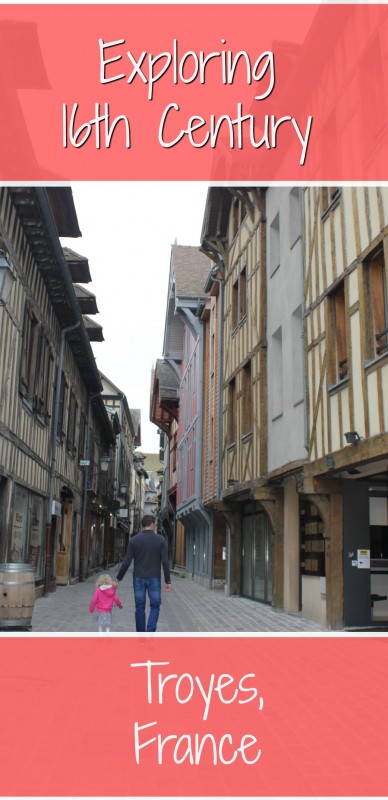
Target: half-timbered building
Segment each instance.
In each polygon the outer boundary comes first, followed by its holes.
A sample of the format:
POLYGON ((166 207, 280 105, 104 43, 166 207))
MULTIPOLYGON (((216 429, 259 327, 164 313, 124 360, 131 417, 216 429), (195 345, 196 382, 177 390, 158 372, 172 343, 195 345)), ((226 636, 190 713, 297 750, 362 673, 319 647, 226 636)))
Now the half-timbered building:
POLYGON ((267 419, 266 260, 265 193, 262 189, 230 187, 209 189, 204 218, 201 247, 213 260, 222 279, 222 338, 218 342, 221 375, 218 412, 220 420, 218 431, 219 482, 217 499, 213 506, 217 513, 221 512, 226 524, 226 590, 271 603, 273 594, 272 579, 272 523, 264 507, 268 499, 267 477, 267 419))
MULTIPOLYGON (((33 565, 37 584, 46 590, 84 576, 90 557, 87 498, 88 485, 83 465, 93 445, 93 464, 99 464, 100 457, 115 445, 113 432, 104 408, 98 401, 102 386, 74 285, 75 281, 87 282, 89 274, 87 260, 62 251, 59 236, 79 237, 80 233, 70 188, 4 187, 0 191, 0 267, 12 277, 13 285, 7 298, 0 306, 0 557, 3 562, 28 562, 33 565)), ((92 480, 99 515, 108 513, 109 486, 102 487, 97 468, 92 480)), ((93 568, 103 563, 103 545, 94 547, 93 568)), ((105 531, 100 523, 101 542, 105 531)))
MULTIPOLYGON (((204 288, 207 296, 199 305, 198 312, 203 331, 203 362, 202 465, 202 503, 211 518, 210 557, 210 584, 212 588, 224 587, 226 580, 226 519, 217 509, 217 501, 220 495, 221 467, 221 432, 222 416, 221 409, 222 387, 222 374, 221 365, 222 359, 223 285, 222 272, 217 264, 210 261, 211 268, 204 288)), ((204 252, 212 258, 213 254, 209 254, 204 247, 204 252)))
POLYGON ((303 193, 305 268, 304 285, 308 418, 308 459, 303 487, 307 508, 302 534, 301 569, 301 608, 305 608, 305 590, 308 596, 311 591, 307 581, 324 584, 324 601, 327 623, 333 628, 366 626, 388 616, 388 520, 387 516, 388 414, 387 224, 388 220, 388 195, 385 187, 308 187, 303 193))
POLYGON ((125 553, 130 535, 139 528, 140 506, 137 502, 136 475, 134 460, 134 450, 141 444, 140 433, 140 424, 136 425, 136 421, 140 419, 140 410, 130 410, 126 396, 115 384, 100 372, 103 388, 102 397, 108 412, 111 416, 116 436, 116 445, 114 457, 114 511, 111 521, 110 546, 110 557, 114 563, 121 561, 125 553))

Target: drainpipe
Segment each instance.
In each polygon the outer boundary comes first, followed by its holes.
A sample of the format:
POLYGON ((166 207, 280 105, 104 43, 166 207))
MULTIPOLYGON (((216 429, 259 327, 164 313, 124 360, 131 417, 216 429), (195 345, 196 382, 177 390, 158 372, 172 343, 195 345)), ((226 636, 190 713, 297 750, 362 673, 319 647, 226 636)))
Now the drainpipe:
POLYGON ((78 322, 66 328, 62 329, 60 342, 59 353, 57 368, 57 374, 54 404, 54 410, 51 435, 51 451, 49 481, 49 497, 47 510, 46 531, 46 558, 45 567, 44 594, 47 594, 48 590, 50 574, 49 573, 52 559, 51 546, 52 516, 52 508, 54 497, 54 487, 56 471, 57 439, 57 432, 59 416, 59 411, 62 383, 62 376, 64 357, 65 339, 67 334, 80 326, 80 320, 78 322))
MULTIPOLYGON (((86 523, 87 501, 87 488, 90 471, 89 469, 89 465, 86 465, 84 470, 81 515, 81 526, 80 549, 79 578, 80 582, 83 582, 87 578, 85 561, 86 557, 86 523)), ((91 407, 92 409, 92 400, 101 394, 99 392, 89 395, 86 428, 84 451, 85 460, 89 460, 90 429, 92 416, 91 407)))
POLYGON ((202 505, 202 464, 203 430, 203 383, 204 361, 204 347, 203 324, 199 322, 199 374, 199 386, 198 390, 199 394, 198 413, 198 430, 197 451, 200 455, 196 462, 196 484, 198 488, 198 492, 200 505, 200 513, 204 521, 208 528, 209 555, 210 573, 208 567, 209 584, 209 588, 213 588, 213 576, 214 544, 213 517, 202 505))
MULTIPOLYGON (((218 390, 217 413, 217 459, 216 482, 216 496, 219 500, 221 491, 221 454, 222 450, 221 445, 222 423, 222 401, 223 379, 223 322, 224 300, 224 280, 211 275, 211 279, 213 283, 218 283, 220 292, 219 303, 218 333, 219 349, 219 357, 218 362, 219 366, 218 377, 218 390)), ((221 271, 221 265, 224 266, 222 261, 219 267, 216 267, 216 271, 221 271)))

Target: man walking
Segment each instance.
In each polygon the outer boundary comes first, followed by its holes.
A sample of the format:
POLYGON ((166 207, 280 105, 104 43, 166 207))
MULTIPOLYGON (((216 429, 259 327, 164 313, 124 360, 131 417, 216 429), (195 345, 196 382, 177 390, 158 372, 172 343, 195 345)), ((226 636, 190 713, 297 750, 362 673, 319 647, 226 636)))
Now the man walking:
POLYGON ((134 561, 134 570, 133 579, 135 603, 136 607, 135 614, 136 628, 138 632, 151 632, 156 631, 161 602, 161 567, 163 567, 164 578, 165 582, 164 591, 171 591, 171 583, 167 547, 164 537, 156 534, 156 519, 150 515, 145 515, 142 520, 142 531, 130 539, 126 554, 116 578, 116 583, 122 580, 133 559, 134 561), (149 597, 150 609, 148 620, 146 627, 146 602, 147 592, 149 597))

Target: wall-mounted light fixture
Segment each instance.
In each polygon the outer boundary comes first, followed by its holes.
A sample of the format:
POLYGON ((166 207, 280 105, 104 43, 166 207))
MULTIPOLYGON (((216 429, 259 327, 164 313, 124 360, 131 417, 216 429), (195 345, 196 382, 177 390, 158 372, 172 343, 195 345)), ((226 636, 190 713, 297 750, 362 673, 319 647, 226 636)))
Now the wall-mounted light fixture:
POLYGON ((0 249, 0 305, 5 305, 7 301, 14 282, 16 279, 11 270, 8 263, 4 250, 0 249))
POLYGON ((100 468, 102 472, 106 472, 108 469, 109 464, 111 460, 107 454, 102 454, 100 457, 100 468))
POLYGON ((358 442, 361 438, 357 431, 349 431, 344 434, 345 437, 348 444, 354 444, 358 442))

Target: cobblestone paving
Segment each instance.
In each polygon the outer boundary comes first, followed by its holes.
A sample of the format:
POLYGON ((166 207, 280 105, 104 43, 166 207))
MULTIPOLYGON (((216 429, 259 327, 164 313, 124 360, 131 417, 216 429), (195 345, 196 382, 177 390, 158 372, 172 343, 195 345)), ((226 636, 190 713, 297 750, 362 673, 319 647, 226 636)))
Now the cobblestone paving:
MULTIPOLYGON (((172 574, 172 589, 170 593, 162 593, 162 604, 157 631, 162 633, 221 632, 318 632, 327 630, 325 627, 305 619, 298 615, 290 615, 260 603, 236 596, 228 597, 223 590, 209 590, 186 578, 172 574)), ((84 582, 62 587, 57 587, 56 591, 36 600, 32 622, 32 632, 97 632, 95 616, 89 613, 89 604, 94 591, 97 575, 93 575, 84 582)), ((135 632, 133 591, 132 584, 132 570, 129 570, 116 590, 124 606, 123 610, 114 609, 112 631, 117 632, 135 632)), ((118 568, 113 567, 108 570, 114 578, 118 568)))

